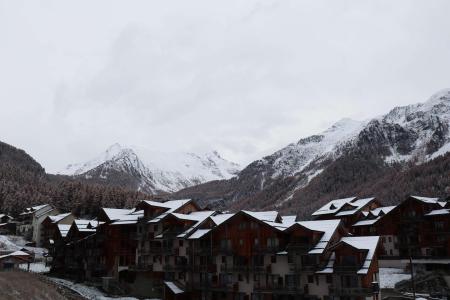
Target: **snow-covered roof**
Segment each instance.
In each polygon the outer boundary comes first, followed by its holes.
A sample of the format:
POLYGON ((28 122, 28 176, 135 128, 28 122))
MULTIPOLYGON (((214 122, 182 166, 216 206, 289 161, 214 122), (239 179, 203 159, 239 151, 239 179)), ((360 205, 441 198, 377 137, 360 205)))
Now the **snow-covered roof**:
POLYGON ((215 225, 219 225, 227 220, 233 216, 234 216, 234 213, 226 213, 224 214, 220 214, 213 216, 210 217, 211 219, 215 224, 215 225))
POLYGON ((339 244, 344 243, 353 247, 357 249, 363 250, 367 250, 367 252, 363 265, 360 270, 358 270, 357 274, 367 274, 369 268, 371 264, 372 260, 375 255, 377 247, 379 240, 379 236, 354 236, 350 237, 344 237, 340 240, 339 244))
POLYGON ((48 204, 44 204, 42 205, 41 205, 25 208, 23 212, 19 215, 24 215, 33 214, 33 213, 42 209, 46 207, 50 207, 50 205, 48 204))
POLYGON ((23 251, 22 251, 18 250, 20 251, 15 251, 11 253, 4 255, 0 256, 0 259, 3 258, 14 256, 25 256, 29 257, 30 255, 30 254, 23 251))
POLYGON ((134 209, 131 213, 120 216, 120 218, 112 222, 111 225, 125 225, 136 224, 140 218, 144 217, 144 212, 143 210, 139 211, 134 211, 134 209))
POLYGON ((48 216, 48 217, 52 223, 57 223, 65 218, 70 215, 72 214, 70 213, 63 213, 65 214, 61 214, 53 216, 48 216))
POLYGON ((97 227, 104 222, 100 222, 96 220, 91 220, 75 219, 73 225, 74 223, 78 230, 78 231, 83 232, 95 232, 97 227))
POLYGON ((341 209, 341 207, 348 203, 349 203, 357 199, 356 197, 349 197, 351 198, 337 199, 333 200, 329 202, 317 210, 312 214, 314 216, 330 214, 333 214, 337 212, 341 209))
POLYGON ((154 205, 160 207, 167 208, 168 210, 156 217, 149 221, 147 222, 150 223, 156 223, 158 222, 170 213, 176 212, 179 209, 188 203, 192 201, 191 199, 183 199, 179 200, 172 200, 164 202, 159 202, 144 200, 147 204, 154 205))
POLYGON ((177 216, 183 218, 188 216, 188 220, 195 221, 195 223, 190 227, 182 233, 181 233, 176 237, 181 238, 182 238, 186 237, 202 224, 205 220, 216 213, 215 211, 201 211, 197 212, 193 212, 189 214, 180 214, 172 213, 172 215, 183 215, 181 216, 177 216))
POLYGON ((332 274, 334 270, 333 267, 334 267, 335 259, 335 252, 333 252, 330 256, 329 260, 328 260, 327 264, 324 269, 321 270, 316 272, 316 273, 321 274, 332 274))
POLYGON ((359 211, 365 206, 374 200, 376 198, 371 198, 359 199, 352 202, 346 203, 346 204, 351 206, 355 209, 345 210, 340 211, 334 215, 339 216, 343 216, 352 215, 359 211))
POLYGON ((63 224, 58 224, 57 226, 60 233, 60 234, 63 238, 67 236, 67 234, 70 229, 71 225, 63 224))
POLYGON ((426 214, 426 216, 443 215, 445 215, 450 214, 450 209, 437 209, 439 210, 434 210, 426 214))
POLYGON ((110 221, 119 220, 125 215, 128 215, 135 211, 133 210, 135 209, 125 209, 107 208, 102 208, 102 209, 105 213, 110 221))
POLYGON ((282 223, 288 224, 290 223, 292 224, 296 222, 297 216, 295 215, 291 215, 287 216, 281 216, 282 220, 282 223))
POLYGON ((423 202, 425 203, 432 204, 437 204, 439 202, 439 198, 434 198, 418 196, 410 196, 410 197, 423 202))
POLYGON ((397 206, 387 206, 383 207, 380 207, 370 210, 370 212, 368 212, 374 216, 379 216, 380 214, 383 215, 388 213, 396 207, 397 206))
POLYGON ((325 250, 329 243, 333 235, 337 229, 341 221, 339 220, 319 220, 315 221, 302 221, 294 223, 313 231, 321 232, 323 233, 318 243, 307 253, 312 254, 322 254, 325 250))
POLYGON ((198 239, 202 237, 206 234, 212 230, 210 229, 198 229, 194 231, 188 238, 189 239, 198 239))
POLYGON ((260 211, 256 212, 244 210, 242 210, 242 212, 255 218, 261 221, 274 222, 276 222, 279 217, 279 213, 276 211, 260 211))
POLYGON ((180 294, 185 292, 177 286, 174 282, 170 281, 164 281, 164 284, 175 294, 180 294))
POLYGON ((369 211, 369 212, 364 213, 365 217, 365 218, 355 223, 353 226, 365 226, 372 225, 379 221, 383 216, 387 214, 395 208, 397 206, 388 206, 384 207, 379 207, 369 211))
POLYGON ((2 218, 6 216, 7 217, 10 219, 12 219, 14 218, 6 214, 0 214, 0 218, 2 218))
POLYGON ((381 217, 378 217, 374 219, 367 219, 361 220, 357 222, 353 225, 351 226, 366 226, 375 224, 377 221, 381 219, 381 217))

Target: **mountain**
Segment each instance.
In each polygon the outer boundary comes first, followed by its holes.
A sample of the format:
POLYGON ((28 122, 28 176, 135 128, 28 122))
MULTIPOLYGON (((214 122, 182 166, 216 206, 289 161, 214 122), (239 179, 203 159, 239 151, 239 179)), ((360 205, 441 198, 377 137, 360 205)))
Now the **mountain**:
POLYGON ((114 144, 103 153, 88 162, 69 165, 58 174, 69 175, 86 181, 124 187, 151 194, 174 192, 187 187, 200 184, 208 181, 231 178, 239 172, 239 165, 225 160, 215 151, 203 154, 168 152, 158 152, 137 146, 129 147, 123 147, 118 144, 114 144))
POLYGON ((436 173, 428 172, 427 178, 440 178, 426 187, 419 184, 421 180, 426 181, 420 174, 415 178, 411 178, 410 173, 433 165, 446 164, 450 148, 450 90, 444 90, 434 95, 424 103, 395 108, 386 114, 370 120, 358 121, 347 119, 341 120, 322 133, 301 139, 268 156, 251 163, 240 172, 237 177, 226 180, 211 182, 179 191, 173 197, 188 196, 193 197, 203 202, 236 209, 245 208, 255 208, 262 209, 273 208, 305 215, 331 198, 356 193, 363 197, 370 192, 377 196, 386 195, 386 202, 400 201, 404 195, 416 191, 415 186, 420 186, 416 192, 443 195, 447 193, 450 186, 449 172, 436 167, 436 173), (395 178, 399 183, 408 178, 413 181, 414 185, 408 184, 408 189, 400 190, 401 185, 378 186, 379 190, 375 191, 371 188, 386 178, 395 178))
POLYGON ((101 206, 114 207, 122 207, 126 206, 130 207, 134 205, 138 199, 146 198, 149 196, 143 194, 117 187, 111 187, 94 184, 83 183, 71 177, 47 174, 42 166, 23 150, 14 147, 6 143, 0 142, 0 212, 6 212, 15 215, 21 211, 26 207, 39 204, 48 203, 53 205, 63 211, 68 211, 70 210, 82 215, 95 215, 101 206))

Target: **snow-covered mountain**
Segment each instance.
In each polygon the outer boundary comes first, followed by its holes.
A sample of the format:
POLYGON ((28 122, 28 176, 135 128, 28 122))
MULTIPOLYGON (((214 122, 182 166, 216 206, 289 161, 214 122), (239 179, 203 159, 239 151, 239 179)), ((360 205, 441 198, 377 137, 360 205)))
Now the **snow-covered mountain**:
POLYGON ((301 139, 296 144, 291 144, 269 156, 263 158, 255 163, 265 168, 267 174, 274 178, 290 176, 303 172, 309 176, 309 180, 320 173, 323 169, 317 168, 325 162, 334 160, 349 151, 364 147, 371 147, 381 153, 387 163, 413 161, 420 163, 436 157, 450 151, 450 88, 433 95, 427 102, 418 104, 395 108, 385 115, 367 121, 357 121, 349 119, 341 120, 320 134, 301 139))
POLYGON ((198 154, 177 152, 159 152, 136 146, 125 147, 115 143, 99 156, 84 163, 70 164, 58 174, 73 176, 91 181, 95 181, 133 188, 148 193, 173 192, 181 189, 208 181, 231 178, 239 172, 240 168, 238 164, 225 160, 216 151, 198 154))
POLYGON ((220 199, 246 207, 257 207, 261 208, 290 206, 295 199, 307 199, 309 195, 302 194, 307 189, 314 189, 319 196, 332 192, 337 193, 340 189, 339 180, 351 184, 353 188, 367 181, 371 171, 380 173, 384 170, 390 170, 395 166, 402 165, 404 169, 414 165, 420 165, 450 151, 450 89, 434 94, 427 102, 395 108, 386 114, 369 120, 359 121, 344 119, 336 123, 324 132, 301 139, 264 158, 253 162, 242 170, 237 177, 225 182, 220 186, 213 184, 210 191, 205 185, 198 188, 193 187, 177 194, 181 196, 195 195, 197 198, 202 193, 213 199, 220 199), (316 186, 317 182, 321 182, 322 187, 316 186), (362 176, 355 177, 360 171, 362 176), (312 183, 313 178, 320 178, 312 183), (212 190, 221 191, 215 194, 212 190))

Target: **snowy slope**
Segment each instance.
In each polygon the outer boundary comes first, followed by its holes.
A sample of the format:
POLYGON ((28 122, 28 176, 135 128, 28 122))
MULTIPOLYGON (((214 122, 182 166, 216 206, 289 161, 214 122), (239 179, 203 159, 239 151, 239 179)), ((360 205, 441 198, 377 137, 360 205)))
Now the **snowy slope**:
POLYGON ((324 163, 328 160, 333 160, 350 150, 363 146, 367 141, 380 143, 376 146, 384 146, 388 149, 383 153, 386 163, 412 161, 422 162, 436 157, 450 151, 450 136, 449 132, 450 118, 450 90, 445 90, 436 94, 424 103, 395 108, 387 114, 371 120, 363 121, 357 121, 349 119, 343 119, 322 133, 305 138, 278 151, 273 154, 255 162, 268 175, 273 179, 286 177, 301 173, 307 176, 309 181, 316 176, 321 173, 324 163))
POLYGON ((128 147, 124 147, 118 144, 114 144, 103 153, 88 162, 76 164, 71 164, 58 174, 77 176, 82 176, 88 179, 96 177, 107 181, 113 172, 117 176, 118 172, 132 177, 138 181, 138 190, 151 193, 166 192, 171 192, 194 185, 213 180, 228 179, 236 175, 239 170, 239 166, 222 158, 216 151, 198 154, 193 153, 159 152, 136 146, 128 147))
MULTIPOLYGON (((383 115, 369 120, 359 121, 343 119, 321 133, 307 137, 289 145, 274 153, 251 163, 240 172, 237 177, 222 183, 190 188, 176 194, 180 197, 189 197, 194 196, 204 201, 208 200, 223 199, 223 206, 235 208, 257 208, 289 207, 294 202, 302 202, 309 198, 303 192, 314 191, 318 195, 332 194, 339 190, 340 186, 330 186, 326 182, 359 182, 352 175, 366 171, 375 172, 375 170, 389 169, 391 164, 400 164, 406 169, 426 162, 450 151, 450 90, 445 90, 433 95, 427 102, 395 108, 383 115), (356 157, 361 160, 352 164, 352 158, 356 157), (360 165, 361 161, 366 161, 360 165)), ((368 177, 362 176, 359 181, 363 183, 368 177)))

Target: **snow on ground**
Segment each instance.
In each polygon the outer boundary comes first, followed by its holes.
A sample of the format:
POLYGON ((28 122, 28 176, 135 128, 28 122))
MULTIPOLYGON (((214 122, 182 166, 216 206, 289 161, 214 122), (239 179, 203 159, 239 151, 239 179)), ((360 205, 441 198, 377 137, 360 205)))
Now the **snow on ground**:
POLYGON ((402 269, 392 268, 379 268, 380 288, 395 288, 395 284, 401 281, 411 279, 411 275, 407 273, 402 269))
MULTIPOLYGON (((43 262, 38 262, 36 263, 30 263, 29 267, 29 271, 35 273, 46 273, 50 271, 50 266, 45 266, 45 263, 43 262)), ((28 271, 28 264, 24 263, 26 264, 20 264, 19 267, 22 270, 28 271)))
MULTIPOLYGON (((71 281, 63 279, 51 277, 47 277, 52 281, 59 285, 66 287, 76 292, 82 296, 90 300, 137 300, 137 298, 131 297, 120 297, 118 298, 105 296, 100 290, 94 287, 90 287, 83 284, 71 282, 71 281)), ((147 299, 150 300, 161 300, 159 299, 147 299)))
POLYGON ((36 260, 42 260, 43 258, 43 254, 48 252, 48 250, 44 248, 24 246, 28 241, 25 240, 22 236, 6 235, 0 235, 0 250, 7 250, 16 251, 21 249, 24 248, 35 253, 35 256, 36 260))

